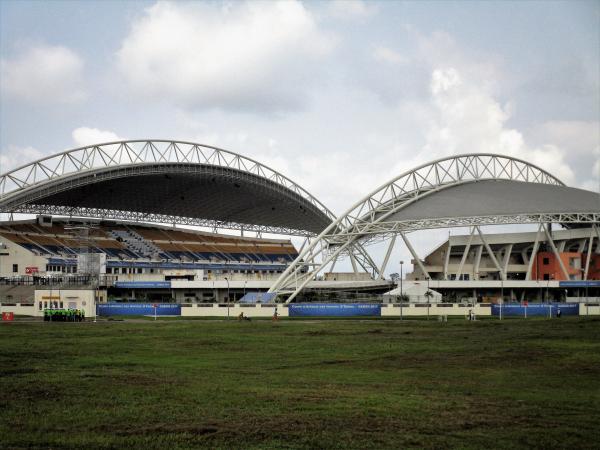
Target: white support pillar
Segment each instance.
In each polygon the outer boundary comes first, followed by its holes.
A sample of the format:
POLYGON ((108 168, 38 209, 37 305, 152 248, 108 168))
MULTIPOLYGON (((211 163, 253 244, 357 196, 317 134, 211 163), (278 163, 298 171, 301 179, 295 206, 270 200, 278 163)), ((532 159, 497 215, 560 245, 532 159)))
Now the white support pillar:
MULTIPOLYGON (((591 257, 594 238, 594 231, 595 225, 591 230, 590 236, 589 239, 588 250, 585 265, 584 271, 584 275, 583 279, 586 280, 588 279, 589 264, 590 264, 591 257)), ((598 246, 600 247, 600 242, 598 246)))
POLYGON ((356 260, 364 270, 368 273, 369 271, 369 266, 375 272, 371 275, 375 278, 375 276, 379 276, 379 270, 377 266, 373 260, 363 246, 358 244, 353 247, 353 252, 355 255, 356 260))
POLYGON ((483 246, 481 243, 479 246, 478 244, 477 252, 475 257, 474 268, 474 279, 480 280, 479 279, 479 272, 482 254, 483 252, 483 246))
POLYGON ((334 269, 338 259, 338 257, 335 257, 332 262, 331 269, 330 267, 330 272, 333 273, 334 271, 334 269))
POLYGON ((521 252, 521 256, 523 260, 524 264, 529 264, 529 258, 527 252, 527 251, 529 247, 525 247, 521 252))
POLYGON ((568 273, 561 258, 557 248, 555 245, 546 225, 543 225, 543 228, 548 241, 554 253, 554 254, 558 261, 564 276, 567 281, 569 278, 568 273))
POLYGON ((536 233, 536 237, 534 243, 531 256, 530 257, 528 264, 528 269, 527 271, 525 280, 527 281, 531 280, 531 276, 534 262, 535 262, 537 253, 539 248, 540 235, 541 227, 542 229, 542 224, 540 224, 536 233))
POLYGON ((505 246, 504 250, 503 265, 503 269, 505 276, 506 277, 507 277, 508 271, 508 267, 510 259, 510 256, 513 248, 513 244, 509 244, 505 246))
POLYGON ((444 262, 443 273, 443 279, 446 280, 448 279, 448 269, 450 256, 452 245, 451 247, 450 238, 449 236, 448 243, 448 248, 447 248, 444 262))
POLYGON ((563 241, 558 242, 557 248, 560 253, 564 252, 565 250, 566 241, 565 240, 561 240, 563 241))
POLYGON ((426 269, 412 246, 410 242, 407 238, 404 233, 400 233, 401 236, 406 245, 425 277, 431 279, 430 275, 426 269))
POLYGON ((383 279, 383 275, 387 265, 389 261, 390 256, 394 247, 397 236, 398 235, 394 234, 391 239, 387 250, 381 267, 379 271, 379 275, 378 279, 383 279))
POLYGON ((598 243, 596 246, 596 253, 599 254, 600 254, 600 227, 599 227, 595 225, 592 227, 595 229, 598 239, 598 243))
POLYGON ((470 250, 470 248, 475 231, 475 230, 474 226, 471 230, 469 238, 464 250, 459 266, 458 271, 456 274, 456 280, 460 280, 460 279, 462 275, 462 271, 470 250))
MULTIPOLYGON (((296 284, 295 291, 290 295, 286 301, 286 304, 289 304, 306 286, 319 271, 309 270, 307 275, 300 285, 296 284)), ((351 241, 339 246, 339 247, 334 253, 330 255, 322 262, 322 266, 324 267, 335 258, 345 249, 351 244, 351 241)), ((296 271, 293 273, 297 273, 296 271)))
MULTIPOLYGON (((585 249, 586 239, 580 239, 578 243, 578 248, 577 252, 579 253, 583 253, 585 249)), ((592 237, 593 235, 593 229, 592 231, 592 237)))
POLYGON ((505 281, 505 274, 496 257, 494 253, 489 245, 485 239, 479 227, 480 226, 476 226, 477 230, 482 241, 486 249, 486 250, 495 266, 498 270, 500 274, 500 278, 505 281))
POLYGON ((359 273, 358 272, 358 270, 355 257, 353 252, 351 251, 349 254, 352 267, 355 274, 359 273))

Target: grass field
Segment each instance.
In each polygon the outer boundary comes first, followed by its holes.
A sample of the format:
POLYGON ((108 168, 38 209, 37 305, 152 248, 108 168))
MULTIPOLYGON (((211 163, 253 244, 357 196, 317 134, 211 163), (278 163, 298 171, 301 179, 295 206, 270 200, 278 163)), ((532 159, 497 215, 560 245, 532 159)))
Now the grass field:
POLYGON ((558 319, 459 321, 339 320, 226 322, 202 320, 182 321, 171 320, 60 324, 18 322, 0 325, 0 447, 5 448, 293 448, 591 448, 600 446, 600 319, 566 318, 558 319))

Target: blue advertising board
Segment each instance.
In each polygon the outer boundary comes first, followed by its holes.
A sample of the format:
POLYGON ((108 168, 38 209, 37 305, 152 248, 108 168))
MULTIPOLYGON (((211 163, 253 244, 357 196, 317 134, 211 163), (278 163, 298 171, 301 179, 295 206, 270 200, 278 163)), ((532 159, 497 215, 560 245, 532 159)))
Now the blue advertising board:
POLYGON ((560 287, 566 288, 573 287, 571 288, 580 287, 600 287, 600 280, 572 280, 568 281, 560 281, 559 284, 560 287))
POLYGON ((114 285, 117 288, 164 288, 171 289, 171 281, 116 281, 114 285))
MULTIPOLYGON (((122 315, 155 315, 154 303, 133 303, 100 303, 96 305, 97 309, 97 315, 103 316, 122 315)), ((181 315, 181 305, 172 303, 157 303, 156 314, 158 316, 168 316, 181 315)))
POLYGON ((381 316, 381 304, 327 304, 319 303, 297 304, 292 303, 288 307, 289 317, 308 316, 381 316))
POLYGON ((551 316, 555 317, 559 309, 562 315, 574 316, 579 315, 579 304, 575 303, 563 303, 539 304, 529 304, 527 307, 520 304, 505 304, 500 306, 495 304, 491 306, 492 314, 494 316, 499 316, 500 312, 502 308, 502 316, 507 317, 518 317, 551 316))

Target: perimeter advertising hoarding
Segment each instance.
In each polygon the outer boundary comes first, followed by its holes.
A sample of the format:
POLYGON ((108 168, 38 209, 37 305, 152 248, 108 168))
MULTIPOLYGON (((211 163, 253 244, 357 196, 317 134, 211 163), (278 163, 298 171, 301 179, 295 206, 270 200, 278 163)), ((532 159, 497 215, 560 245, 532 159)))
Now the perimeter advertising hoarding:
POLYGON ((558 310, 560 310, 562 315, 568 315, 570 316, 579 315, 579 304, 573 303, 531 304, 531 303, 527 306, 519 304, 509 304, 499 305, 493 304, 491 307, 493 316, 499 316, 500 308, 502 308, 502 316, 507 317, 519 317, 548 316, 550 313, 554 318, 558 310))
POLYGON ((293 304, 293 303, 288 306, 289 317, 308 316, 381 316, 381 304, 324 304, 320 303, 300 304, 293 304))
POLYGON ((102 303, 97 305, 97 315, 103 316, 122 315, 148 315, 153 316, 155 313, 154 305, 156 305, 156 316, 170 316, 181 315, 181 304, 163 304, 159 303, 155 304, 151 303, 102 303))
POLYGON ((171 289, 171 281, 116 281, 114 285, 117 288, 132 288, 130 289, 141 288, 149 289, 158 288, 166 288, 171 289))

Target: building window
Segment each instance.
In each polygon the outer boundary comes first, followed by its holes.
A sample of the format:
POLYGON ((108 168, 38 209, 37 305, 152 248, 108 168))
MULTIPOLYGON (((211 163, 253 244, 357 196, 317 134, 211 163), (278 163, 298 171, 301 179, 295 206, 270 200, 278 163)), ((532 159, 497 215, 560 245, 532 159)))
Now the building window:
POLYGON ((137 268, 137 273, 140 274, 142 273, 142 268, 137 268))
POLYGON ((545 257, 544 259, 543 257, 543 264, 545 265, 549 265, 549 258, 545 257))
POLYGON ((13 264, 12 267, 12 271, 13 273, 17 273, 18 271, 18 264, 13 264))
POLYGON ((549 277, 549 273, 548 275, 547 273, 543 275, 543 279, 545 280, 549 280, 550 279, 549 277))

